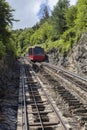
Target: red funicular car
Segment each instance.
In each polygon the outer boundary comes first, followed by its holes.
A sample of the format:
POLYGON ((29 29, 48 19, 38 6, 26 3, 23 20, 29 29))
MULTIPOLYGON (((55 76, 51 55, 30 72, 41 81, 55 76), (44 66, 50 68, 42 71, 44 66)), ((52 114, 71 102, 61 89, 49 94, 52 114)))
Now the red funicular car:
POLYGON ((45 60, 45 56, 44 49, 41 47, 37 46, 33 46, 29 48, 28 53, 29 59, 32 61, 44 61, 45 60))

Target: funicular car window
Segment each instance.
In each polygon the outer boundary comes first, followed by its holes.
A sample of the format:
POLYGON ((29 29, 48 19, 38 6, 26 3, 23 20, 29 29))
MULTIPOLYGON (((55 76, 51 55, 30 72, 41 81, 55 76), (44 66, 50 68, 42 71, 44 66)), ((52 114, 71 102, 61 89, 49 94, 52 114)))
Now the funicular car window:
POLYGON ((28 50, 30 56, 31 54, 32 56, 32 48, 29 48, 29 52, 28 50))
POLYGON ((43 48, 41 48, 37 47, 39 48, 34 48, 34 53, 35 55, 44 54, 44 52, 43 48))

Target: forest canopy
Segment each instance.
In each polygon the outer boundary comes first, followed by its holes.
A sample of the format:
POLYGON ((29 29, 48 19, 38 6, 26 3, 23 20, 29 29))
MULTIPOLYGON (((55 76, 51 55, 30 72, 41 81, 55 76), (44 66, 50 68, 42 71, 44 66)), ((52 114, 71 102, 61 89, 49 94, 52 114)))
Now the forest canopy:
POLYGON ((11 53, 11 56, 15 56, 16 54, 15 42, 13 42, 14 37, 12 35, 11 28, 13 20, 14 22, 13 14, 12 14, 14 10, 13 10, 5 0, 0 0, 0 59, 2 59, 3 58, 9 54, 10 55, 11 53))
POLYGON ((70 50, 75 43, 77 42, 80 37, 82 33, 87 31, 87 1, 85 0, 78 0, 76 4, 76 5, 71 6, 69 2, 69 0, 58 0, 57 4, 55 5, 51 16, 49 16, 49 10, 47 10, 47 6, 43 12, 43 16, 38 23, 31 28, 29 28, 22 30, 16 30, 15 32, 16 40, 17 38, 16 43, 18 47, 18 52, 19 54, 24 53, 26 53, 28 47, 32 45, 36 45, 38 44, 44 47, 46 51, 48 51, 53 48, 55 48, 61 50, 62 53, 64 53, 70 50))
POLYGON ((42 13, 43 13, 43 17, 41 18, 39 22, 38 22, 32 27, 31 28, 19 29, 11 31, 12 22, 14 21, 13 15, 12 14, 14 10, 13 10, 5 0, 0 0, 0 33, 0 57, 1 57, 7 54, 11 55, 16 55, 16 52, 18 55, 22 55, 26 53, 27 53, 27 48, 28 50, 29 46, 36 45, 40 44, 39 45, 45 48, 46 51, 48 51, 52 49, 53 48, 59 49, 62 54, 63 52, 63 54, 70 50, 74 44, 78 41, 80 37, 83 32, 87 32, 87 0, 78 0, 76 4, 76 5, 71 6, 69 2, 69 0, 58 0, 57 4, 55 5, 51 15, 49 15, 49 11, 46 5, 42 13))

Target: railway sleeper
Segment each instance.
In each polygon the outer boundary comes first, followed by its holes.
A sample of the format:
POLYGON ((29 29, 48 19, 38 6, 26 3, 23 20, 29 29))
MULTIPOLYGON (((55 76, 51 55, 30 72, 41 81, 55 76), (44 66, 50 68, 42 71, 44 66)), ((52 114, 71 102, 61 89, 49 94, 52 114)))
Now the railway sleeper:
POLYGON ((31 78, 27 79, 26 78, 25 84, 32 84, 33 82, 32 76, 31 78))
POLYGON ((33 81, 33 78, 29 78, 31 79, 28 79, 28 83, 30 84, 27 85, 31 85, 36 87, 37 85, 36 86, 37 82, 38 81, 33 81))
POLYGON ((61 91, 67 94, 72 94, 68 91, 70 90, 65 89, 64 91, 61 91))
POLYGON ((58 84, 56 87, 57 89, 62 90, 66 90, 65 87, 59 84, 58 83, 58 82, 56 83, 58 84))
MULTIPOLYGON (((43 102, 37 102, 37 106, 43 105, 43 106, 47 103, 43 102)), ((35 103, 34 102, 32 103, 29 102, 29 105, 34 106, 35 106, 35 103)))
POLYGON ((67 96, 74 97, 71 93, 65 92, 61 92, 63 93, 59 93, 63 96, 67 96))
MULTIPOLYGON (((54 130, 54 128, 53 129, 51 125, 51 127, 47 126, 45 126, 44 130, 54 130)), ((42 128, 38 128, 37 130, 42 130, 42 128)), ((52 126, 54 127, 54 125, 52 126)))
POLYGON ((69 110, 78 109, 83 106, 77 105, 73 106, 69 106, 69 110))
POLYGON ((37 87, 30 86, 28 86, 28 91, 31 92, 32 92, 33 89, 33 91, 38 91, 38 87, 36 88, 37 87), (31 87, 32 87, 32 89, 31 91, 31 87))
MULTIPOLYGON (((37 91, 33 91, 34 96, 35 95, 39 95, 39 92, 37 91)), ((32 96, 32 91, 28 91, 30 96, 31 94, 32 96)))
MULTIPOLYGON (((33 93, 34 95, 34 97, 42 97, 38 94, 40 93, 33 93)), ((28 93, 30 94, 28 95, 32 97, 33 96, 32 93, 28 93)))
MULTIPOLYGON (((41 117, 44 116, 46 117, 48 114, 49 113, 40 113, 41 117)), ((36 114, 32 114, 37 117, 38 115, 38 113, 34 113, 36 114)))
MULTIPOLYGON (((44 108, 44 106, 42 105, 37 105, 39 110, 39 108, 44 108)), ((31 104, 32 108, 36 108, 36 105, 32 105, 31 104)))
MULTIPOLYGON (((35 103, 39 104, 42 104, 47 102, 45 99, 44 101, 39 101, 35 103)), ((31 101, 27 101, 30 105, 35 104, 34 101, 30 100, 31 101)))
POLYGON ((33 81, 32 85, 30 82, 28 85, 30 89, 31 92, 31 86, 33 90, 34 88, 35 90, 38 89, 38 85, 36 85, 34 81, 33 81))
MULTIPOLYGON (((61 122, 43 122, 44 127, 46 127, 50 126, 51 127, 55 125, 57 125, 61 122)), ((41 126, 41 123, 36 123, 38 122, 31 124, 28 125, 31 126, 36 126, 34 127, 38 126, 41 126)), ((39 129, 37 130, 42 130, 42 127, 39 129)), ((48 129, 47 129, 45 130, 50 130, 48 129)), ((54 129, 53 128, 53 130, 54 130, 54 129)))
POLYGON ((64 87, 60 86, 55 86, 55 90, 56 89, 60 91, 66 91, 66 89, 64 87))
MULTIPOLYGON (((32 95, 32 91, 34 95, 39 95, 38 89, 34 90, 35 91, 31 90, 33 91, 28 90, 29 94, 32 95)), ((33 88, 32 87, 32 89, 33 89, 33 88)))
POLYGON ((54 87, 60 91, 65 90, 66 90, 63 86, 56 86, 58 87, 54 87))
MULTIPOLYGON (((43 108, 39 108, 38 107, 39 111, 44 111, 45 110, 44 106, 43 108)), ((37 111, 36 107, 34 107, 32 108, 33 112, 37 111)))
POLYGON ((79 103, 75 103, 67 102, 66 104, 68 105, 70 109, 75 109, 83 106, 83 104, 79 103))
POLYGON ((68 102, 75 103, 73 102, 78 103, 80 102, 75 99, 75 100, 68 99, 64 99, 65 104, 66 103, 70 103, 68 102))
POLYGON ((87 109, 79 109, 77 110, 76 110, 72 113, 77 114, 87 114, 87 109))
POLYGON ((71 95, 63 94, 65 95, 62 94, 61 96, 66 98, 69 99, 76 99, 75 96, 71 95))
POLYGON ((84 104, 80 103, 74 103, 68 102, 68 105, 71 106, 76 106, 80 107, 84 104))
POLYGON ((82 116, 80 120, 87 122, 87 116, 83 116, 83 118, 82 116))
MULTIPOLYGON (((48 110, 50 111, 39 111, 40 114, 44 114, 53 113, 55 111, 51 110, 48 110)), ((30 112, 29 114, 37 115, 39 113, 36 111, 34 112, 30 112)))
MULTIPOLYGON (((34 94, 39 94, 38 89, 37 87, 37 89, 33 91, 34 94)), ((32 90, 28 89, 30 95, 31 94, 32 94, 32 90)), ((32 89, 33 89, 33 88, 32 87, 32 89)))
MULTIPOLYGON (((42 122, 49 122, 49 118, 46 116, 41 116, 40 114, 42 122)), ((38 116, 35 116, 34 122, 40 122, 40 120, 38 116)))
MULTIPOLYGON (((34 97, 36 100, 39 99, 41 100, 41 96, 39 95, 34 95, 34 97)), ((33 95, 29 95, 29 98, 32 99, 33 99, 33 95)))
POLYGON ((71 95, 72 96, 65 94, 63 95, 62 93, 61 97, 69 99, 71 98, 75 99, 75 97, 71 95))
POLYGON ((59 94, 60 92, 61 96, 63 94, 70 94, 65 90, 57 90, 59 94))
POLYGON ((73 100, 67 100, 66 99, 67 103, 76 104, 74 105, 79 104, 80 104, 80 102, 76 100, 75 101, 73 100))
POLYGON ((77 101, 77 99, 76 98, 64 96, 63 99, 65 99, 67 101, 68 100, 73 101, 77 101))
MULTIPOLYGON (((41 108, 39 109, 44 108, 45 108, 44 105, 37 105, 38 109, 41 108)), ((31 104, 32 108, 36 108, 36 105, 32 105, 31 104)))

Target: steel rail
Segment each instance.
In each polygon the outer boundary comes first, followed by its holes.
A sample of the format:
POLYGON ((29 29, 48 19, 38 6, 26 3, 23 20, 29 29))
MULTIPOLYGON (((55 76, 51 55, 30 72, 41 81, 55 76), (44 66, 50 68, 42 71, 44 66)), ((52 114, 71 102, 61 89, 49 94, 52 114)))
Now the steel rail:
MULTIPOLYGON (((65 130, 69 130, 66 126, 62 119, 61 118, 58 112, 55 107, 52 103, 50 99, 50 98, 46 92, 43 87, 41 88, 43 89, 45 96, 46 96, 48 101, 51 105, 52 109, 53 109, 57 116, 58 120, 60 120, 61 123, 64 129, 65 130)), ((43 84, 39 78, 40 77, 36 77, 39 82, 42 87, 43 85, 43 84)))
MULTIPOLYGON (((47 99, 53 110, 57 116, 58 120, 60 120, 61 123, 64 130, 69 130, 69 128, 67 128, 67 127, 63 121, 55 107, 52 103, 49 96, 48 95, 45 91, 43 87, 40 87, 43 89, 44 93, 47 98, 47 99)), ((35 104, 36 104, 36 107, 38 111, 36 112, 38 112, 41 123, 42 127, 42 130, 45 130, 43 126, 43 124, 42 120, 40 116, 40 113, 38 109, 38 106, 37 106, 34 94, 32 90, 32 86, 30 86, 30 88, 32 92, 35 104)), ((38 78, 33 70, 32 70, 36 78, 39 82, 40 85, 43 86, 43 84, 39 78, 39 76, 38 78)))
POLYGON ((42 65, 49 66, 51 68, 56 70, 56 71, 60 70, 60 71, 64 72, 69 75, 77 78, 86 82, 87 82, 87 78, 82 77, 76 74, 69 71, 67 71, 61 68, 57 67, 54 65, 47 63, 42 63, 42 65))
POLYGON ((24 75, 25 71, 24 73, 24 67, 22 65, 22 81, 23 93, 23 104, 24 112, 23 110, 24 114, 24 128, 25 126, 24 130, 28 130, 28 126, 27 113, 26 105, 26 101, 25 88, 24 79, 24 75))
POLYGON ((43 122, 41 118, 40 114, 36 101, 33 91, 31 84, 30 87, 34 101, 38 114, 40 121, 42 129, 42 130, 46 130, 44 128, 43 122))

